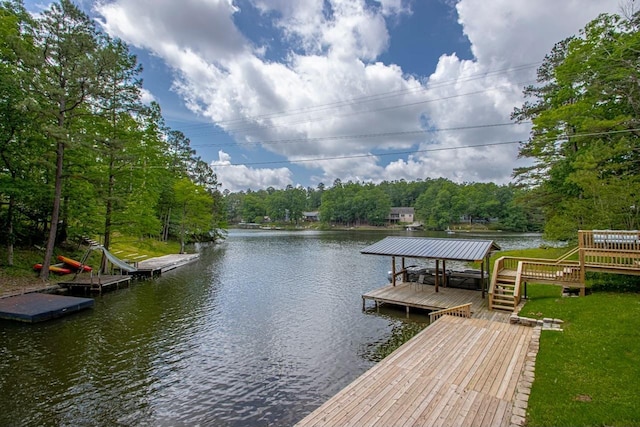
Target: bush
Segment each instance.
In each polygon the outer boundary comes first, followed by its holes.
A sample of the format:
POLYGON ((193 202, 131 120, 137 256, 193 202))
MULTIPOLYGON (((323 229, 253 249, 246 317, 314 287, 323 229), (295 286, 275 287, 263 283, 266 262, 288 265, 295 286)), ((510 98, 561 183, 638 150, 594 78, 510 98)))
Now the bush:
POLYGON ((613 292, 640 292, 640 276, 624 275, 600 273, 590 273, 587 277, 587 284, 591 289, 593 291, 600 292, 604 291, 613 292))

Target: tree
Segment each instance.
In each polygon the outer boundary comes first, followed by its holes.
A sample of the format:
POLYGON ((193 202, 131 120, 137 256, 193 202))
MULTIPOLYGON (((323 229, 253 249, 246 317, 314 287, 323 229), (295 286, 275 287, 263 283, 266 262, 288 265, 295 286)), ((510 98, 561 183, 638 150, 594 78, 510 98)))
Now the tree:
POLYGON ((177 217, 178 231, 180 246, 180 252, 184 254, 185 244, 190 236, 192 237, 207 233, 213 230, 213 200, 211 196, 204 187, 197 185, 187 178, 182 178, 176 182, 174 188, 176 208, 174 211, 177 217))
POLYGON ((533 99, 514 111, 513 116, 517 121, 532 120, 533 126, 529 141, 520 147, 520 156, 535 159, 532 166, 515 170, 515 175, 521 183, 529 185, 539 198, 546 217, 545 231, 551 238, 570 238, 581 228, 637 228, 640 197, 640 182, 637 165, 640 159, 640 92, 638 64, 640 59, 640 14, 625 18, 615 15, 603 14, 587 25, 578 37, 572 37, 557 43, 538 71, 538 84, 525 88, 525 97, 533 99))
POLYGON ((0 3, 0 166, 0 207, 3 199, 7 199, 7 209, 0 222, 6 231, 3 235, 7 248, 7 265, 13 265, 13 251, 16 238, 16 207, 21 196, 37 187, 34 183, 32 167, 31 156, 36 155, 38 144, 34 144, 37 125, 34 115, 30 113, 28 106, 30 101, 28 91, 30 76, 25 66, 25 61, 33 52, 32 38, 29 36, 33 22, 20 1, 0 3))
POLYGON ((34 88, 39 97, 39 110, 46 124, 45 133, 55 149, 55 163, 53 204, 46 250, 40 277, 46 281, 49 274, 49 267, 57 237, 61 206, 63 179, 63 170, 65 150, 78 142, 79 138, 74 138, 73 122, 84 109, 95 88, 96 72, 96 33, 92 20, 69 0, 60 0, 59 4, 55 3, 38 18, 35 41, 38 51, 38 60, 32 64, 32 74, 34 78, 34 88))
MULTIPOLYGON (((124 207, 123 201, 132 190, 132 186, 117 185, 118 181, 123 182, 123 175, 133 176, 129 167, 135 160, 131 145, 138 144, 141 138, 140 128, 132 115, 141 111, 140 95, 141 81, 139 76, 142 70, 134 56, 130 54, 128 46, 119 40, 115 40, 105 36, 97 53, 97 87, 93 102, 95 113, 95 141, 102 173, 103 185, 97 186, 103 189, 102 196, 104 203, 104 219, 103 242, 104 247, 109 249, 111 241, 112 228, 114 217, 114 210, 123 211, 124 207)), ((106 258, 103 258, 103 267, 106 267, 106 258)))

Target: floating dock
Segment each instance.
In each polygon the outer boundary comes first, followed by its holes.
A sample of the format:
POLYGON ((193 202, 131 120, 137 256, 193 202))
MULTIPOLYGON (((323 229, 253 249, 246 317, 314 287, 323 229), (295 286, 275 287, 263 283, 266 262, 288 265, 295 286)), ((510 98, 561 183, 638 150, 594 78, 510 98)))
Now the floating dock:
POLYGON ((163 273, 196 261, 199 259, 199 253, 194 254, 171 254, 148 259, 137 263, 137 270, 132 274, 148 277, 160 276, 163 273))
POLYGON ((522 425, 533 378, 532 373, 539 344, 540 329, 481 319, 444 316, 429 326, 390 355, 367 371, 320 407, 296 424, 297 427, 321 426, 428 426, 439 425, 462 426, 495 426, 522 425))
POLYGON ((34 323, 59 317, 92 307, 95 304, 93 299, 38 293, 30 293, 0 299, 0 319, 13 320, 30 323, 34 323))

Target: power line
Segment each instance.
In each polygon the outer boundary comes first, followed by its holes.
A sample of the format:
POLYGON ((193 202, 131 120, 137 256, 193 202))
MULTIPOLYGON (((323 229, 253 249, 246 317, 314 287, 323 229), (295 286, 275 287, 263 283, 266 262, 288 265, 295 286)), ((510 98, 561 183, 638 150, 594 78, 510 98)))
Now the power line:
POLYGON ((511 141, 490 143, 453 147, 444 147, 420 150, 403 151, 375 154, 365 154, 317 158, 293 160, 274 161, 262 162, 252 162, 232 164, 232 163, 219 165, 217 164, 211 166, 213 167, 240 166, 262 165, 275 164, 285 164, 302 163, 320 161, 338 160, 359 158, 378 157, 413 154, 428 152, 447 151, 462 149, 513 144, 523 142, 519 140, 516 141, 511 141))
MULTIPOLYGON (((452 147, 442 147, 419 150, 402 151, 373 154, 372 153, 343 156, 338 156, 318 158, 291 160, 257 162, 233 163, 225 164, 212 164, 211 166, 215 168, 219 167, 240 166, 271 165, 269 164, 289 164, 315 162, 360 158, 396 156, 432 152, 447 151, 474 148, 515 144, 528 142, 525 140, 509 141, 486 143, 452 147)), ((554 140, 567 140, 578 137, 599 136, 624 133, 639 132, 640 128, 635 129, 619 130, 600 132, 596 132, 562 136, 557 138, 549 138, 549 141, 554 140)))
MULTIPOLYGON (((480 94, 495 90, 504 89, 509 89, 510 87, 502 86, 504 87, 497 86, 495 87, 485 88, 481 90, 437 98, 390 106, 381 107, 367 110, 355 111, 348 113, 344 113, 340 115, 341 118, 370 113, 395 110, 400 108, 413 107, 420 105, 474 95, 480 94)), ((333 116, 325 116, 320 118, 306 119, 294 122, 266 125, 261 125, 255 124, 242 128, 222 130, 216 131, 215 134, 231 133, 251 130, 256 129, 262 130, 267 129, 280 128, 288 126, 297 125, 332 119, 333 116)), ((514 84, 521 85, 529 82, 525 81, 514 84)), ((207 146, 204 144, 198 144, 192 146, 207 146)), ((229 145, 241 144, 239 143, 234 143, 229 145)))
POLYGON ((432 129, 424 129, 412 131, 399 131, 379 133, 348 135, 319 137, 313 138, 296 138, 276 140, 271 140, 244 142, 221 144, 198 144, 192 146, 194 147, 220 147, 250 145, 272 145, 307 142, 308 143, 335 140, 361 139, 417 135, 453 131, 480 129, 511 126, 516 126, 523 124, 532 123, 527 121, 521 122, 514 122, 491 124, 432 129))
MULTIPOLYGON (((210 127, 212 125, 220 127, 228 124, 228 129, 219 129, 215 133, 237 132, 257 127, 265 127, 249 123, 262 119, 275 119, 330 110, 334 109, 379 101, 386 99, 413 92, 425 92, 452 85, 476 80, 490 76, 525 70, 539 66, 542 62, 536 62, 477 74, 461 79, 452 79, 430 86, 422 86, 402 89, 397 91, 385 92, 377 94, 354 98, 290 110, 285 110, 277 112, 219 121, 211 124, 196 124, 190 127, 193 129, 210 127), (234 124, 245 125, 233 129, 234 124)), ((379 110, 366 110, 357 114, 376 111, 379 110)), ((479 93, 492 89, 490 88, 483 91, 470 93, 472 94, 479 93)), ((399 105, 391 108, 400 108, 406 105, 399 105)), ((424 101, 427 102, 433 102, 439 99, 424 101)), ((183 127, 183 129, 189 129, 189 127, 183 127)), ((308 122, 307 119, 301 123, 308 122)), ((288 124, 299 124, 297 122, 288 124)), ((523 83, 515 83, 519 85, 523 83)))

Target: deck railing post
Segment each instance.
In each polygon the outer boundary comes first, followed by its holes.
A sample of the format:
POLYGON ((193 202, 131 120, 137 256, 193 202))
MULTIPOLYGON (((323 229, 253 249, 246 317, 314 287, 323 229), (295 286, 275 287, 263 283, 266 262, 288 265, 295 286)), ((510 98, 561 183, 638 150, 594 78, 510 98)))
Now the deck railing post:
MULTIPOLYGON (((578 232, 579 236, 579 254, 580 276, 580 282, 583 287, 585 285, 586 271, 586 262, 585 258, 586 244, 586 236, 584 231, 581 230, 578 232)), ((592 246, 593 242, 590 242, 592 246)))

